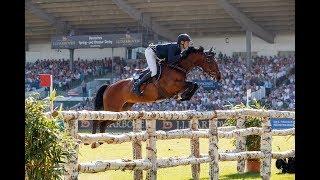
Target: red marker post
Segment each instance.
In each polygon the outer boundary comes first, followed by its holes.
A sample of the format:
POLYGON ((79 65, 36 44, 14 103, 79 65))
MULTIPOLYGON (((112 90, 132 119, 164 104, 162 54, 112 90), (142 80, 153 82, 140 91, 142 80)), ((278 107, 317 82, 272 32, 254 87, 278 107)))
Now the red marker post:
MULTIPOLYGON (((49 98, 51 93, 52 93, 53 87, 53 76, 50 74, 39 74, 40 80, 40 86, 43 87, 50 87, 49 94, 49 98)), ((53 102, 51 105, 51 113, 53 110, 53 102)))

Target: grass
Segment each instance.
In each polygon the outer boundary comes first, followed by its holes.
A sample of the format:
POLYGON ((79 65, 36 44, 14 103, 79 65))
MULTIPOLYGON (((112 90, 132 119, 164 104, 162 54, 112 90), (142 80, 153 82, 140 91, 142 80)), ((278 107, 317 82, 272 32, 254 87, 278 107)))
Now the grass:
MULTIPOLYGON (((111 144, 104 144, 96 149, 91 149, 90 146, 81 145, 80 147, 79 162, 88 162, 97 160, 126 159, 132 159, 132 147, 131 143, 124 143, 115 145, 111 144)), ((157 156, 159 157, 190 156, 190 139, 176 139, 174 140, 157 140, 157 156)), ((219 179, 223 180, 232 179, 261 179, 259 173, 250 173, 238 174, 236 168, 237 161, 224 161, 219 163, 219 179)), ((181 166, 169 168, 158 169, 157 176, 157 180, 166 180, 170 179, 175 180, 191 180, 192 178, 190 165, 186 166, 181 166)), ((115 170, 91 174, 83 173, 79 173, 79 180, 103 180, 107 179, 116 180, 131 180, 133 176, 133 171, 123 171, 119 170, 115 171, 115 170)), ((272 149, 274 152, 281 151, 285 151, 294 148, 294 136, 289 138, 289 136, 273 136, 272 149), (277 148, 280 147, 280 150, 277 148)), ((272 160, 271 178, 272 180, 295 179, 294 174, 282 174, 275 166, 275 159, 272 160)), ((219 139, 219 150, 235 149, 232 143, 232 139, 219 139)), ((200 175, 200 179, 205 180, 209 179, 209 165, 207 164, 201 164, 200 175)), ((208 146, 208 139, 200 139, 200 154, 207 154, 208 146)), ((142 142, 142 154, 144 158, 146 155, 145 149, 146 143, 142 142)), ((144 179, 146 174, 144 170, 144 179)))

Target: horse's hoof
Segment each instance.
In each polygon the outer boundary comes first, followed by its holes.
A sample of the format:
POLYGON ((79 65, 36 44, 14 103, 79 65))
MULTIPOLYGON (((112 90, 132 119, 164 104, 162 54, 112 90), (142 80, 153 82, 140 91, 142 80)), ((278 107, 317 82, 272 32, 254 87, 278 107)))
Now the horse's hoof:
POLYGON ((91 144, 91 148, 93 149, 99 147, 101 145, 99 144, 101 143, 95 142, 91 144))
POLYGON ((97 142, 101 145, 104 143, 102 142, 97 142))

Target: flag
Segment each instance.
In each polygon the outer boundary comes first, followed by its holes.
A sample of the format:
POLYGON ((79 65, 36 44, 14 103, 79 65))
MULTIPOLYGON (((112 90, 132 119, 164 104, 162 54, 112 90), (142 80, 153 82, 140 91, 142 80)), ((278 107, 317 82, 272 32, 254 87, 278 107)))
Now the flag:
POLYGON ((43 87, 50 87, 52 83, 52 75, 50 74, 39 74, 40 80, 40 86, 43 87))

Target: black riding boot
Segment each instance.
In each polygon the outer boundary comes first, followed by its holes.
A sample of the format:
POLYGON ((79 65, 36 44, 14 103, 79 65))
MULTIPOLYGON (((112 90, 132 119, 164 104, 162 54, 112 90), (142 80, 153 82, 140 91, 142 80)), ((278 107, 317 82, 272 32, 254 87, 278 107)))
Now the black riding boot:
POLYGON ((134 84, 132 91, 139 96, 143 95, 142 94, 140 90, 140 86, 150 78, 151 78, 151 71, 148 72, 141 77, 141 79, 134 84))

